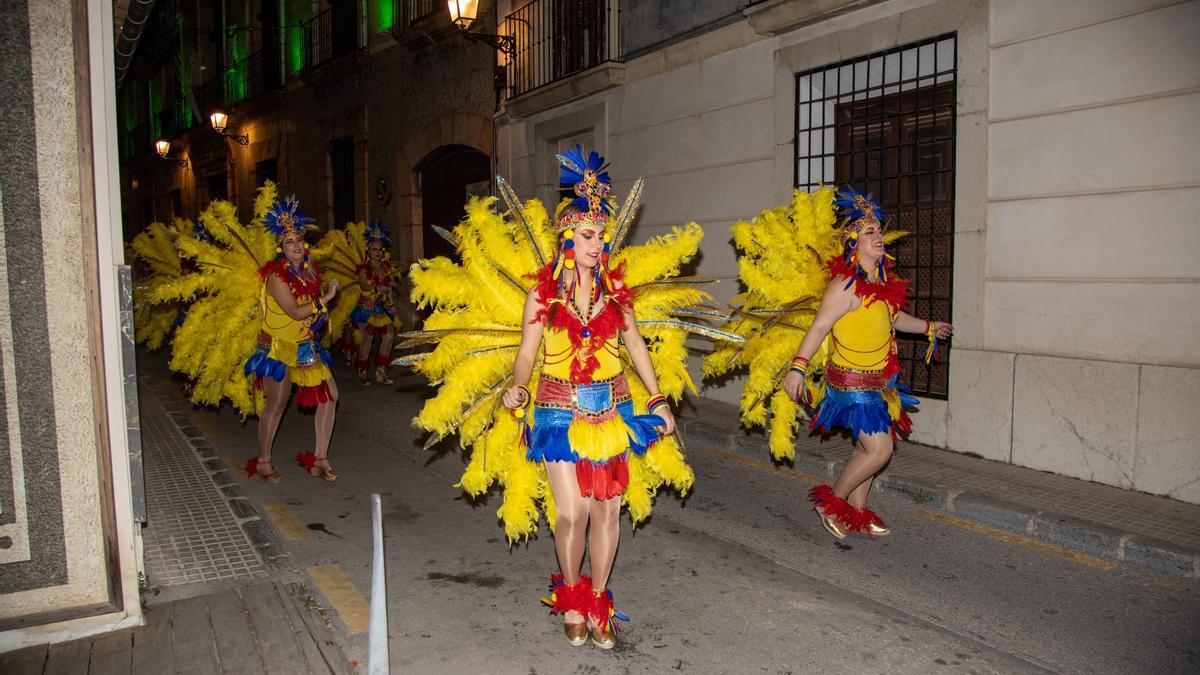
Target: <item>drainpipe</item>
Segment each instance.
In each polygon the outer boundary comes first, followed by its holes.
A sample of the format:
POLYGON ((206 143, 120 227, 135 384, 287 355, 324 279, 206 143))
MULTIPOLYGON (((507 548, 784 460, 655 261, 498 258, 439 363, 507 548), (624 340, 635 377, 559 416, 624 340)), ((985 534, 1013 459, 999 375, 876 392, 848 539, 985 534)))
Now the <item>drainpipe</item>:
POLYGON ((119 89, 131 63, 155 0, 131 0, 114 47, 116 76, 116 87, 119 89))

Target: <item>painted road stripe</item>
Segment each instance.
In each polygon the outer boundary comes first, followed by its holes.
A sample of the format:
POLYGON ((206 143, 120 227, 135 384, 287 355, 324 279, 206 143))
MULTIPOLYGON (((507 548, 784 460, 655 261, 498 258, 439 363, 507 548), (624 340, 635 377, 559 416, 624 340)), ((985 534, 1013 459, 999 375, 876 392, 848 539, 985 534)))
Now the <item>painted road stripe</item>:
POLYGON ((274 523, 276 527, 287 540, 308 540, 312 534, 287 508, 282 500, 267 500, 262 503, 262 509, 274 523))
MULTIPOLYGON (((1117 563, 1067 549, 1014 533, 984 525, 948 514, 924 509, 915 509, 916 514, 927 519, 964 529, 1051 556, 1085 565, 1103 571, 1112 570, 1117 563)), ((748 458, 744 456, 717 448, 711 448, 712 452, 721 458, 747 465, 809 484, 819 484, 827 482, 826 480, 748 458)))
POLYGON ((751 459, 741 455, 717 448, 711 448, 712 452, 722 458, 737 462, 809 484, 822 484, 827 480, 780 467, 764 462, 751 459))
POLYGON ((952 515, 925 509, 916 509, 915 513, 924 518, 978 533, 1025 548, 1104 571, 1110 570, 1117 566, 1117 563, 1060 547, 1007 531, 983 525, 952 515))
POLYGON ((323 595, 340 617, 351 634, 366 632, 369 626, 369 607, 367 602, 337 564, 328 564, 308 567, 307 572, 323 595))
POLYGON ((246 472, 246 460, 238 457, 228 456, 223 456, 222 458, 231 473, 240 480, 249 480, 249 476, 246 472))

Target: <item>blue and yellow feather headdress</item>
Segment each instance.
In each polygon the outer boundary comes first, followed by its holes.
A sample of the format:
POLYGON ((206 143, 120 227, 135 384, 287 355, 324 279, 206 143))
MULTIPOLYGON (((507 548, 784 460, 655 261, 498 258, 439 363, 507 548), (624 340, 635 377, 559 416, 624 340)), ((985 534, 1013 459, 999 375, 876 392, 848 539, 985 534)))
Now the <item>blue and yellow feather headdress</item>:
POLYGON ((372 243, 378 242, 386 249, 390 244, 390 237, 386 229, 379 220, 372 220, 368 225, 365 232, 365 236, 369 246, 372 243))
POLYGON ((306 214, 299 211, 299 203, 294 195, 289 195, 286 199, 276 200, 263 218, 263 226, 279 240, 291 234, 303 237, 304 231, 315 228, 315 220, 306 214))

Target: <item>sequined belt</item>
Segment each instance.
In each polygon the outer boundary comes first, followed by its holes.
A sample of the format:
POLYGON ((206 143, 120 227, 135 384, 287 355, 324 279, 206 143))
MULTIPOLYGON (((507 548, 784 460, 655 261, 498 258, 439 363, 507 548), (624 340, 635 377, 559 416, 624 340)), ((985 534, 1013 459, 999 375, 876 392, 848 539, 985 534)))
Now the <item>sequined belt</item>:
POLYGON ((883 391, 887 386, 889 379, 884 370, 861 370, 846 368, 833 363, 827 363, 825 370, 825 377, 827 384, 841 391, 883 391))
POLYGON ((632 399, 625 374, 621 373, 614 377, 585 384, 576 384, 544 374, 540 378, 537 389, 536 407, 553 408, 574 410, 585 413, 600 413, 613 409, 616 405, 632 399))

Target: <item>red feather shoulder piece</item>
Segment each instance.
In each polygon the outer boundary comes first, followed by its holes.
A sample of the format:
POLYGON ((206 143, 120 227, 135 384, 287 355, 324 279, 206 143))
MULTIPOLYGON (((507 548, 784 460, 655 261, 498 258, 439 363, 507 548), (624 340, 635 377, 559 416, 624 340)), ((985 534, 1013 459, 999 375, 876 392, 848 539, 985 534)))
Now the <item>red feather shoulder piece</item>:
POLYGON ((282 257, 277 257, 261 267, 259 271, 260 278, 265 281, 270 274, 274 274, 287 284, 294 297, 298 300, 304 298, 312 299, 320 296, 321 280, 319 270, 313 262, 308 263, 312 272, 311 277, 305 278, 298 275, 291 270, 282 257))
MULTIPOLYGON (((831 280, 841 277, 853 279, 853 293, 864 301, 864 305, 868 306, 877 300, 885 302, 893 313, 904 310, 908 307, 909 281, 889 273, 887 282, 872 282, 859 276, 857 267, 847 263, 842 256, 836 255, 827 260, 826 264, 831 280)), ((885 268, 889 270, 893 267, 889 262, 885 268)))
POLYGON ((552 329, 565 331, 568 335, 573 348, 578 355, 571 367, 572 381, 576 383, 589 383, 594 372, 599 366, 599 361, 594 354, 603 347, 604 343, 626 328, 625 309, 632 306, 634 291, 620 283, 624 274, 623 266, 609 272, 616 289, 606 297, 604 308, 586 323, 582 322, 575 312, 567 308, 566 304, 558 295, 558 281, 552 278, 552 267, 548 265, 539 270, 534 276, 540 307, 533 321, 543 321, 552 329))

